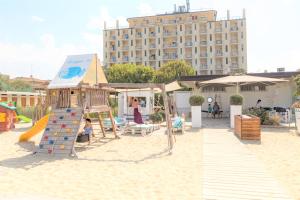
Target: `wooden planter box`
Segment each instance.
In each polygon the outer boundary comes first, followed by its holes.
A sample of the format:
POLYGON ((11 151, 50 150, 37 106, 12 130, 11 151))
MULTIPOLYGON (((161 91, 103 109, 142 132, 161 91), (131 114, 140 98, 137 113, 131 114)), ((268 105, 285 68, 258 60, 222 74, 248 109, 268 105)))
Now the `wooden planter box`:
POLYGON ((249 115, 238 115, 236 116, 235 117, 235 127, 234 131, 237 136, 242 140, 261 140, 261 133, 260 118, 255 116, 249 115))

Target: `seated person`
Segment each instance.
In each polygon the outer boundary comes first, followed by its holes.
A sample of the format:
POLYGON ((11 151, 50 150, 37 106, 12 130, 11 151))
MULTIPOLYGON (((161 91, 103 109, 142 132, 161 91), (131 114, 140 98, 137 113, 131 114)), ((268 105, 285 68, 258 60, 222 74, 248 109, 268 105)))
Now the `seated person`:
POLYGON ((94 136, 93 130, 91 122, 91 119, 87 118, 85 119, 86 123, 83 129, 83 132, 79 133, 78 136, 77 141, 80 141, 80 137, 88 137, 88 141, 90 145, 91 144, 91 140, 92 136, 94 136))
POLYGON ((208 113, 212 113, 213 109, 211 105, 212 104, 208 104, 208 113))
POLYGON ((213 107, 212 110, 212 114, 214 119, 215 117, 216 113, 218 116, 220 113, 220 108, 217 102, 215 102, 213 107))

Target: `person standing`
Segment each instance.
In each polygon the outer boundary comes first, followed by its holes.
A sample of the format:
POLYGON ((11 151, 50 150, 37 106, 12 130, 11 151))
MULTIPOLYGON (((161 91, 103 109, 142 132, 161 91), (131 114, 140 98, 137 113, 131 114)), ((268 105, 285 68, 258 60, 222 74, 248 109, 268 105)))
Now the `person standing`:
POLYGON ((139 111, 139 103, 137 99, 138 98, 134 98, 132 105, 132 106, 134 110, 134 122, 138 124, 143 124, 143 120, 140 112, 139 111))

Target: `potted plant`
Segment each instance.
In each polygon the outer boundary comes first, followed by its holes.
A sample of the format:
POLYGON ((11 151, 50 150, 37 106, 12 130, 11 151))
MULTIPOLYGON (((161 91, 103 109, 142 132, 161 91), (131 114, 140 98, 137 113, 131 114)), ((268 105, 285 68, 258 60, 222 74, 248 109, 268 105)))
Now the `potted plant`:
POLYGON ((162 122, 163 121, 163 117, 161 113, 160 112, 156 112, 154 113, 150 115, 149 114, 149 118, 154 124, 158 124, 162 122))
POLYGON ((294 108, 295 112, 295 116, 297 132, 300 133, 300 102, 299 98, 300 94, 300 75, 297 75, 294 79, 296 86, 296 91, 294 95, 296 98, 297 100, 294 104, 293 102, 292 108, 294 108))
POLYGON ((234 128, 234 121, 235 115, 240 115, 242 114, 242 110, 243 98, 241 95, 235 94, 237 95, 232 95, 230 98, 230 127, 233 128, 234 128))
POLYGON ((201 114, 202 110, 201 108, 204 101, 204 97, 200 95, 193 95, 189 98, 189 102, 191 106, 192 122, 192 127, 195 128, 200 128, 202 125, 202 119, 201 114))

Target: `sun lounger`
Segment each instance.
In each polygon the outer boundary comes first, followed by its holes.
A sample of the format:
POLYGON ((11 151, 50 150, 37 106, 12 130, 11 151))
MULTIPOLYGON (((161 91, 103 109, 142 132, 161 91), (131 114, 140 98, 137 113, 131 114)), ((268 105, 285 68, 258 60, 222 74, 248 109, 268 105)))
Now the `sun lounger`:
POLYGON ((185 122, 183 118, 177 117, 173 119, 172 122, 172 130, 175 131, 181 131, 182 135, 184 132, 185 126, 185 122))
POLYGON ((145 135, 151 133, 156 130, 159 130, 160 126, 157 124, 137 124, 133 122, 130 122, 125 129, 126 134, 127 133, 136 134, 140 134, 145 135))
MULTIPOLYGON (((122 118, 118 117, 116 117, 114 118, 116 126, 120 128, 121 127, 125 126, 126 124, 126 120, 122 118)), ((105 118, 103 121, 104 128, 110 129, 112 128, 112 124, 110 118, 105 118)))

